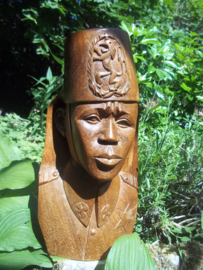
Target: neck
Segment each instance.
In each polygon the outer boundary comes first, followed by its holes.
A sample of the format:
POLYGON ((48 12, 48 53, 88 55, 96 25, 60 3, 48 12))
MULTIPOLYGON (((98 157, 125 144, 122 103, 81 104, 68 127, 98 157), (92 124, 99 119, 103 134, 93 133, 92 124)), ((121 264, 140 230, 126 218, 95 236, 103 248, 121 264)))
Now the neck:
POLYGON ((86 181, 90 184, 95 188, 100 188, 102 186, 106 185, 106 184, 111 182, 112 180, 113 179, 107 180, 102 180, 93 178, 85 169, 81 166, 72 158, 70 162, 71 166, 76 174, 81 180, 86 181))

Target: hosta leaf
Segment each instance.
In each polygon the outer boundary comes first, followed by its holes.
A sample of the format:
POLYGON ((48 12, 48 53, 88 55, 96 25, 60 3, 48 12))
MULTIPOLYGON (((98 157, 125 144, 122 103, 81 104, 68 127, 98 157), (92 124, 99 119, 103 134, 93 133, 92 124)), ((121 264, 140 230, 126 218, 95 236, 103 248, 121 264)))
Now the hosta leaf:
POLYGON ((38 261, 32 256, 28 250, 24 250, 22 251, 8 252, 0 252, 0 269, 3 270, 17 270, 22 269, 29 265, 37 265, 38 263, 38 261))
POLYGON ((18 196, 16 197, 6 197, 0 198, 0 215, 4 213, 14 211, 18 209, 27 208, 28 208, 28 205, 30 196, 18 196))
POLYGON ((30 210, 28 209, 18 209, 18 210, 10 212, 5 213, 0 216, 0 251, 9 251, 20 250, 26 248, 30 246, 36 249, 42 248, 41 247, 41 246, 37 240, 33 232, 32 224, 31 223, 30 210))
POLYGON ((0 252, 0 269, 3 270, 17 270, 25 268, 26 266, 33 265, 38 265, 42 267, 48 268, 52 268, 52 264, 48 257, 47 257, 42 254, 46 254, 41 250, 32 251, 26 250, 21 250, 23 251, 5 252, 0 252))
MULTIPOLYGON (((28 159, 25 159, 27 160, 11 162, 13 163, 8 167, 4 169, 0 172, 0 190, 7 189, 21 189, 27 187, 32 184, 33 181, 37 179, 37 174, 36 176, 35 170, 37 173, 37 167, 38 167, 36 163, 34 164, 32 160, 28 159)), ((37 182, 35 187, 33 187, 33 192, 36 191, 37 186, 37 182)))
POLYGON ((37 249, 39 250, 35 250, 31 251, 31 255, 37 260, 37 265, 41 266, 42 267, 48 268, 52 268, 52 264, 50 258, 49 260, 48 254, 43 251, 42 249, 37 249))
POLYGON ((22 155, 21 152, 11 140, 3 134, 0 134, 0 169, 4 168, 10 165, 11 162, 15 160, 19 160, 22 159, 22 155))
POLYGON ((134 233, 130 235, 124 235, 117 239, 113 245, 109 253, 106 261, 105 270, 124 270, 122 269, 131 270, 141 270, 145 269, 149 270, 153 270, 157 269, 155 263, 151 257, 147 248, 143 242, 142 242, 137 233, 134 233))

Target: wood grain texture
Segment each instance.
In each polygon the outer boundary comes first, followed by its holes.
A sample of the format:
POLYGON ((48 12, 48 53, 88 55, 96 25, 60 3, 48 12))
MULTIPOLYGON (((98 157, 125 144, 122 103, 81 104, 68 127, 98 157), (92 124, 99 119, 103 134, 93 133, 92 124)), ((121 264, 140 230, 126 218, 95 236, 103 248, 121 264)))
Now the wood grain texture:
POLYGON ((71 259, 87 261, 105 259, 115 240, 122 235, 131 233, 133 229, 137 211, 138 181, 138 148, 137 144, 138 122, 138 111, 139 91, 128 36, 123 30, 109 28, 84 30, 70 36, 66 42, 65 73, 64 89, 62 94, 50 103, 47 113, 46 138, 42 162, 40 169, 38 195, 39 200, 38 215, 40 225, 45 241, 49 254, 71 259))

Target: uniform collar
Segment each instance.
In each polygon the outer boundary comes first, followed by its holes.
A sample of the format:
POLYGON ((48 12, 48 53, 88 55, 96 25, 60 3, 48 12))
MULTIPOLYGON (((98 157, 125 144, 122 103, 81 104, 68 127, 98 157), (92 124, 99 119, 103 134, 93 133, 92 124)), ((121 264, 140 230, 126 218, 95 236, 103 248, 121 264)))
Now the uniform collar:
POLYGON ((118 200, 120 187, 120 182, 118 174, 113 180, 108 182, 99 188, 97 188, 87 181, 81 178, 77 173, 71 164, 69 163, 65 170, 63 179, 64 185, 64 189, 69 203, 71 208, 75 215, 86 228, 89 224, 91 215, 95 205, 96 216, 97 226, 100 227, 104 225, 108 220, 113 212, 116 206, 118 200))

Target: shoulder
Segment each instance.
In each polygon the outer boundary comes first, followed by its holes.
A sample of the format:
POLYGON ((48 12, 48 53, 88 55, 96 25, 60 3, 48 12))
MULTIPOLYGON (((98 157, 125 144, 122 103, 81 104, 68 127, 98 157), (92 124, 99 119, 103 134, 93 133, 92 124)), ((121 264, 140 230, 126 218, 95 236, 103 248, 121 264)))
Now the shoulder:
POLYGON ((138 183, 137 179, 134 175, 124 172, 120 172, 119 175, 123 182, 129 185, 137 190, 138 188, 138 183))
POLYGON ((59 178, 59 172, 56 168, 52 167, 44 169, 40 169, 39 174, 39 186, 45 184, 49 182, 51 182, 59 178))

